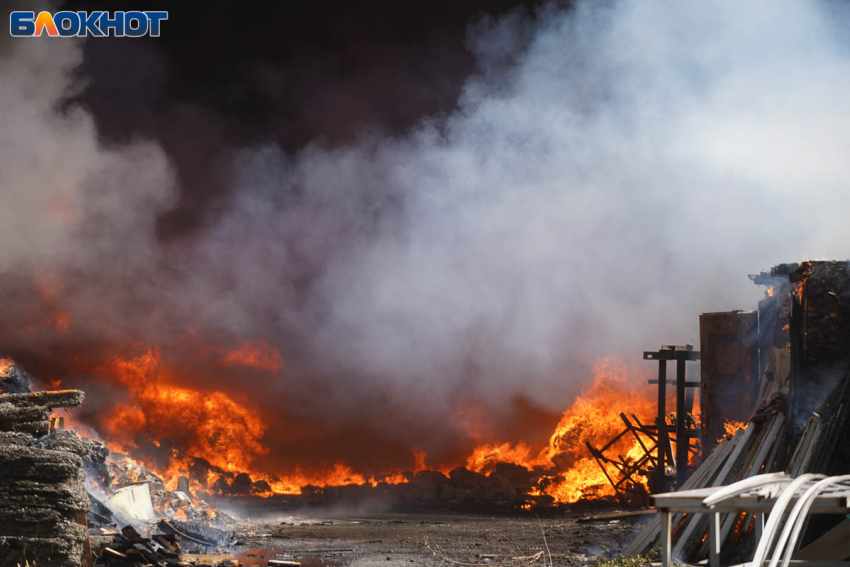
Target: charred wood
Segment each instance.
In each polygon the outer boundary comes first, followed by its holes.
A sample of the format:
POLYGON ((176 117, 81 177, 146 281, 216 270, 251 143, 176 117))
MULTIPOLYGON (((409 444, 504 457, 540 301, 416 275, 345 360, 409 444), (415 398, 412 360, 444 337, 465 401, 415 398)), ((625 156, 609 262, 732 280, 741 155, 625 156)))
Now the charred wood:
POLYGON ((50 408, 73 407, 80 406, 85 398, 84 392, 79 390, 58 390, 56 391, 39 392, 30 394, 12 394, 0 395, 0 402, 12 404, 18 406, 28 406, 33 407, 37 406, 50 408))

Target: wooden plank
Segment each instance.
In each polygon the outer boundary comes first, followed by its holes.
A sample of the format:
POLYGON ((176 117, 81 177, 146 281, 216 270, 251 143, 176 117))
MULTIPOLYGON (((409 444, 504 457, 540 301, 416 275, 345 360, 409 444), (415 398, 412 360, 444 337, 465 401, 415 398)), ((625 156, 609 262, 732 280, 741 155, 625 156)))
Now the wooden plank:
MULTIPOLYGON (((703 514, 693 514, 689 519, 688 523, 681 533, 674 549, 674 556, 683 557, 688 560, 692 560, 699 556, 704 556, 706 552, 700 552, 698 548, 703 547, 703 538, 695 537, 708 532, 710 519, 703 514)), ((745 458, 754 453, 750 450, 743 452, 743 448, 747 445, 748 437, 745 432, 754 428, 752 423, 741 436, 739 443, 723 470, 733 471, 736 467, 732 466, 733 456, 737 454, 745 458)), ((727 526, 729 517, 723 519, 723 527, 720 532, 718 545, 722 545, 731 526, 727 526)), ((711 483, 714 488, 727 483, 721 474, 711 483)), ((742 467, 743 474, 746 474, 747 467, 742 467)), ((739 470, 738 477, 742 474, 739 470)), ((768 429, 768 426, 761 429, 768 429)), ((704 507, 700 501, 700 506, 704 507)))
POLYGON ((734 468, 750 437, 752 436, 753 429, 750 425, 746 430, 738 430, 733 437, 735 444, 733 449, 726 461, 723 467, 712 482, 712 486, 716 486, 725 484, 726 479, 734 468))
POLYGON ((588 449, 600 468, 607 479, 613 488, 618 499, 622 498, 619 491, 617 486, 611 478, 608 473, 606 469, 600 459, 600 455, 596 449, 588 442, 586 440, 585 444, 588 449))
POLYGON ((802 455, 800 467, 800 475, 809 472, 813 472, 813 463, 817 457, 818 450, 821 448, 821 443, 825 429, 825 424, 818 420, 816 424, 808 450, 802 455))
POLYGON ((767 433, 761 439, 754 457, 748 468, 743 473, 744 478, 757 475, 764 465, 767 456, 771 449, 775 447, 778 436, 779 437, 781 429, 785 422, 785 414, 777 413, 769 423, 769 427, 766 427, 767 433))
POLYGON ((808 422, 801 436, 796 445, 787 469, 789 475, 796 477, 800 475, 803 461, 803 455, 808 453, 811 446, 811 442, 817 427, 817 419, 813 416, 808 422))
MULTIPOLYGON (((87 534, 85 541, 83 542, 83 546, 80 563, 81 567, 94 567, 94 559, 90 539, 87 534)), ((77 512, 75 515, 75 521, 86 528, 86 532, 88 535, 88 522, 85 512, 77 512)))
MULTIPOLYGON (((724 461, 733 445, 731 440, 725 438, 708 456, 686 482, 682 487, 682 491, 687 491, 705 484, 714 476, 714 472, 724 461)), ((624 552, 625 556, 631 556, 644 553, 654 546, 660 532, 660 520, 657 514, 629 545, 624 552)), ((681 520, 683 514, 676 514, 673 518, 674 525, 681 520)))

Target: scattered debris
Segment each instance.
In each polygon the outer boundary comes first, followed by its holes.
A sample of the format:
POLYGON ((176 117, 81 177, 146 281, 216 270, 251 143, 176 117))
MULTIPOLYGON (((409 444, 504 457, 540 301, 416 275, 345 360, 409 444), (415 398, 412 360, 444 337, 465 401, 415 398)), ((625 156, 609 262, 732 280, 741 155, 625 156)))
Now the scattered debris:
POLYGON ((175 566, 185 566, 186 564, 180 557, 181 548, 179 536, 167 535, 156 535, 151 538, 144 538, 133 526, 125 526, 120 533, 114 534, 112 542, 101 550, 97 565, 104 565, 118 567, 123 567, 127 565, 154 565, 158 567, 175 566))

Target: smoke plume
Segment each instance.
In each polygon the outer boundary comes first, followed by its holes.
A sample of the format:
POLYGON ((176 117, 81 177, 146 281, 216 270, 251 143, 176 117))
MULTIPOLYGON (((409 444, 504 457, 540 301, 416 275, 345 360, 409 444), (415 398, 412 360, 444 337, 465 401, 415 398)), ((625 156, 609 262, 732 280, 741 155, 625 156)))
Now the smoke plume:
POLYGON ((227 391, 271 420, 263 439, 267 467, 341 460, 367 471, 413 463, 413 447, 442 460, 461 456, 481 418, 490 437, 526 435, 519 418, 527 413, 556 416, 579 390, 595 360, 610 355, 637 362, 640 351, 671 343, 697 342, 699 312, 752 308, 761 293, 745 276, 784 260, 848 257, 850 110, 850 49, 847 10, 829 2, 670 3, 614 1, 471 21, 466 41, 478 70, 466 79, 454 111, 425 118, 404 135, 384 136, 366 127, 355 142, 331 146, 318 139, 293 152, 272 144, 230 145, 210 164, 227 188, 215 213, 178 238, 162 238, 157 224, 177 203, 180 187, 170 155, 151 138, 105 144, 86 108, 72 102, 87 80, 79 71, 83 44, 69 40, 6 41, 0 63, 0 287, 5 300, 0 345, 47 376, 120 397, 122 392, 90 362, 155 346, 192 387, 227 391), (279 351, 284 364, 274 373, 228 369, 209 363, 208 352, 261 340, 279 351))

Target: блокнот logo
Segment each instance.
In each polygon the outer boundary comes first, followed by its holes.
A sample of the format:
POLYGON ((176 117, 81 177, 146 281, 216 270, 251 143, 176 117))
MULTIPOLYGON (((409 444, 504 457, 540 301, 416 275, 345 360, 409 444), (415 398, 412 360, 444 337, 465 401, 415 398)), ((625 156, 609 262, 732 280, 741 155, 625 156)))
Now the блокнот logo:
POLYGON ((110 35, 117 37, 141 37, 147 35, 157 38, 160 34, 161 22, 168 19, 168 11, 114 11, 111 17, 107 11, 60 11, 53 14, 44 10, 37 14, 33 11, 13 11, 10 15, 10 34, 15 37, 37 37, 45 34, 51 37, 69 37, 73 36, 86 37, 106 37, 110 35))

